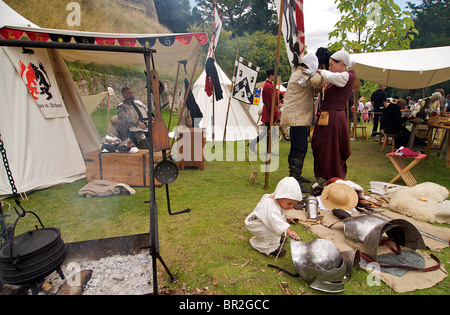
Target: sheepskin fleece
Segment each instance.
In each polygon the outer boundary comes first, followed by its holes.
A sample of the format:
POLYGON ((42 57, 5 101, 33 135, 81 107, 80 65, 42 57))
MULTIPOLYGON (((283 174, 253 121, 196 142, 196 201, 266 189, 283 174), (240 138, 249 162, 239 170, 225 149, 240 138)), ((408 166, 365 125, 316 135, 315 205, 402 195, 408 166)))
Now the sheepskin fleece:
POLYGON ((389 208, 392 210, 422 221, 433 223, 450 223, 450 202, 446 200, 449 196, 449 190, 446 188, 435 183, 427 182, 412 187, 399 190, 394 193, 389 203, 389 208))

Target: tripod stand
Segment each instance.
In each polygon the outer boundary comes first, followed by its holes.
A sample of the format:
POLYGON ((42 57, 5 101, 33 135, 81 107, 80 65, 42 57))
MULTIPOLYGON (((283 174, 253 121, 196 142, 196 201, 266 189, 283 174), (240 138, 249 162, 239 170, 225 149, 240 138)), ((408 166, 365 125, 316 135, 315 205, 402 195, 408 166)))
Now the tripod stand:
MULTIPOLYGON (((152 257, 153 279, 153 294, 158 295, 157 274, 157 260, 158 258, 169 276, 169 282, 173 283, 178 279, 170 273, 169 269, 160 255, 159 246, 158 223, 157 205, 155 199, 155 188, 154 165, 154 161, 153 152, 154 148, 153 135, 153 124, 152 119, 149 118, 147 138, 149 149, 149 156, 150 202, 150 254, 152 257)), ((152 84, 150 75, 151 71, 150 66, 150 61, 155 69, 151 48, 146 45, 144 52, 147 75, 147 91, 148 107, 151 112, 151 104, 152 84)), ((156 116, 161 114, 161 108, 155 104, 155 117, 156 116)), ((153 90, 159 89, 159 85, 158 87, 153 86, 153 90)), ((154 93, 155 97, 159 97, 159 93, 154 93)), ((159 100, 155 101, 159 106, 159 100)), ((167 142, 168 144, 168 137, 167 142)))

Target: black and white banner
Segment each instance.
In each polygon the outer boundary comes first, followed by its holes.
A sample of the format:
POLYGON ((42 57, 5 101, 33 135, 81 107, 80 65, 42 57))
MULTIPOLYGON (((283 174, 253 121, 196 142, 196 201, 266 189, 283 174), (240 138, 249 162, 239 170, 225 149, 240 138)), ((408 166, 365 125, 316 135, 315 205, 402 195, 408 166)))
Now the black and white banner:
POLYGON ((233 94, 233 98, 247 104, 253 104, 255 87, 257 79, 258 73, 260 69, 259 67, 253 68, 254 67, 250 62, 248 65, 244 65, 242 57, 237 61, 236 75, 233 79, 234 85, 233 94))

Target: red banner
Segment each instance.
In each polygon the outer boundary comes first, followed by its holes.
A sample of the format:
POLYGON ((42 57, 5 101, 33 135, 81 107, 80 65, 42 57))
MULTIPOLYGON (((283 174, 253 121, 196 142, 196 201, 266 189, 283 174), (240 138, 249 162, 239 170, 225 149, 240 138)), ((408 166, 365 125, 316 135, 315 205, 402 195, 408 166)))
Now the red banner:
POLYGON ((0 36, 8 40, 17 40, 21 39, 24 33, 23 31, 14 30, 5 28, 1 28, 3 29, 0 29, 0 36))
POLYGON ((41 41, 45 42, 49 40, 50 39, 49 35, 45 33, 31 32, 26 32, 27 35, 30 40, 35 41, 41 41))
POLYGON ((113 38, 102 38, 96 37, 95 40, 97 44, 102 45, 113 45, 115 44, 115 40, 117 39, 113 38))
POLYGON ((120 46, 134 47, 136 44, 137 40, 132 38, 122 38, 117 40, 120 46))

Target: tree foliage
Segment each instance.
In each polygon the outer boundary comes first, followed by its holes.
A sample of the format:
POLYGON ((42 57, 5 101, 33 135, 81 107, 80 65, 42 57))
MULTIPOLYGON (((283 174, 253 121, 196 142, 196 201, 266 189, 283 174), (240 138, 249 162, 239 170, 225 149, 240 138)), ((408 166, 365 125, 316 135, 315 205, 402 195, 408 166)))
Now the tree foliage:
POLYGON ((423 0, 423 4, 417 5, 408 2, 408 5, 411 10, 414 23, 419 32, 415 39, 411 45, 411 48, 420 48, 433 47, 446 46, 450 45, 450 38, 449 34, 450 26, 450 8, 448 0, 423 0))
MULTIPOLYGON (((258 81, 262 81, 266 79, 265 71, 269 68, 275 66, 277 43, 277 36, 276 36, 269 32, 261 31, 257 31, 251 34, 246 33, 239 37, 235 38, 231 37, 231 32, 225 32, 221 36, 221 41, 216 54, 218 63, 231 78, 234 65, 235 56, 238 48, 239 48, 239 55, 261 68, 258 77, 258 81)), ((280 54, 279 71, 283 81, 287 81, 290 78, 291 70, 286 52, 285 54, 280 54)), ((285 51, 284 41, 281 41, 280 51, 285 51)))
MULTIPOLYGON (((274 0, 220 0, 218 3, 219 10, 224 20, 224 29, 225 29, 231 32, 233 37, 237 36, 241 36, 245 33, 252 33, 256 31, 262 31, 271 32, 275 34, 277 30, 277 17, 274 0)), ((203 21, 203 22, 207 22, 212 19, 213 5, 214 0, 197 0, 197 7, 203 21)))
MULTIPOLYGON (((231 32, 227 30, 222 30, 220 37, 219 43, 216 50, 216 56, 217 62, 229 77, 232 77, 237 49, 239 48, 239 55, 245 59, 262 68, 258 76, 258 81, 262 81, 266 79, 265 71, 269 68, 275 66, 277 43, 277 36, 272 34, 271 32, 257 31, 251 34, 247 33, 235 38, 231 32)), ((281 53, 280 56, 279 71, 283 81, 287 81, 291 73, 288 57, 286 53, 281 53)), ((204 24, 191 26, 189 29, 190 32, 205 32, 211 35, 212 25, 205 23, 204 24)), ((285 47, 284 42, 282 39, 280 51, 285 52, 285 47)))
POLYGON ((338 40, 330 46, 331 49, 338 50, 343 48, 350 52, 356 53, 377 51, 409 49, 415 35, 418 33, 414 26, 414 22, 411 18, 411 13, 407 11, 402 11, 398 5, 392 0, 336 0, 337 7, 342 14, 341 20, 337 22, 333 31, 329 33, 329 38, 338 40))
POLYGON ((191 8, 189 0, 154 0, 155 7, 158 15, 159 22, 176 33, 186 32, 190 24, 193 24, 195 15, 191 14, 191 8))

